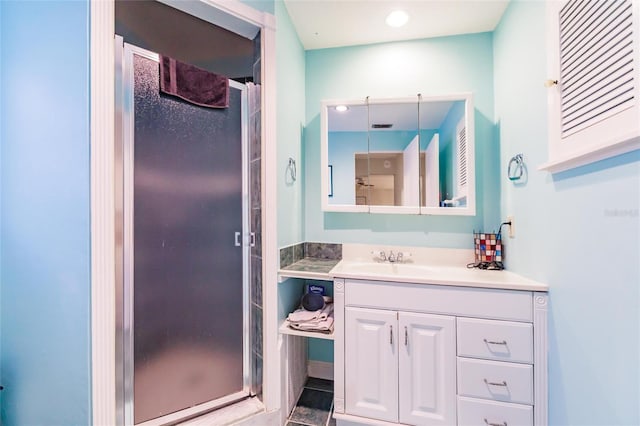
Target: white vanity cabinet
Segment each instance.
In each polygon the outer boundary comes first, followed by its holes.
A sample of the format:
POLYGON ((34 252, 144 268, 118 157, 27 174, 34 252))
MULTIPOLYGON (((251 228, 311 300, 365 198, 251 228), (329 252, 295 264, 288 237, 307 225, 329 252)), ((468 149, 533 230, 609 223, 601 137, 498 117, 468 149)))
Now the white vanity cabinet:
POLYGON ((396 424, 419 425, 545 425, 547 421, 546 326, 547 293, 537 291, 450 285, 437 285, 354 279, 343 279, 336 277, 334 281, 335 315, 335 416, 339 425, 378 425, 396 424))
POLYGON ((456 402, 455 397, 455 317, 352 307, 345 307, 345 353, 344 357, 345 371, 345 411, 350 414, 398 423, 441 425, 450 425, 455 423, 456 402))

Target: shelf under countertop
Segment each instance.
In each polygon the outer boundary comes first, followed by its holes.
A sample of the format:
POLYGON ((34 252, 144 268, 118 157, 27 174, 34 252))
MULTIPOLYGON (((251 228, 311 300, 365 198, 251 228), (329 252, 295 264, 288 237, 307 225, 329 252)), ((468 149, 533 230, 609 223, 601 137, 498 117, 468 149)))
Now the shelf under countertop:
POLYGON ((303 331, 290 328, 287 324, 286 320, 281 323, 279 330, 280 334, 285 334, 298 336, 314 338, 329 340, 334 340, 334 335, 333 331, 330 333, 315 332, 307 331, 303 331))
MULTIPOLYGON (((314 279, 319 280, 332 281, 333 279, 328 273, 339 263, 341 259, 327 259, 311 257, 306 257, 278 270, 279 280, 281 282, 288 278, 314 279)), ((313 338, 328 340, 334 340, 334 333, 324 333, 298 330, 290 328, 285 320, 279 325, 279 332, 283 334, 313 338)))

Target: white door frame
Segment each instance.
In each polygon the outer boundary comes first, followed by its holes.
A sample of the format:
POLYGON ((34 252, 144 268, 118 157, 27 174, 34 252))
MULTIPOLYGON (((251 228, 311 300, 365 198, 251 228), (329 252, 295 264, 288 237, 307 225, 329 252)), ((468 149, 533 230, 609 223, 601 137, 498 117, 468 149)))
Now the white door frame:
MULTIPOLYGON (((94 425, 116 425, 116 340, 115 219, 115 110, 115 56, 114 47, 115 25, 115 0, 90 0, 90 52, 91 82, 90 94, 91 140, 91 302, 92 414, 94 425)), ((198 11, 184 10, 203 19, 202 12, 220 17, 220 12, 240 23, 250 24, 261 30, 262 99, 262 200, 276 200, 276 116, 275 19, 273 15, 258 11, 236 0, 200 0, 198 11)), ((280 402, 280 373, 277 358, 277 317, 269 313, 277 311, 277 288, 267 283, 277 283, 277 237, 276 202, 263 204, 262 212, 263 270, 263 292, 264 314, 263 323, 264 355, 263 400, 267 411, 278 410, 280 402)), ((231 30, 234 23, 228 20, 226 27, 231 30)))

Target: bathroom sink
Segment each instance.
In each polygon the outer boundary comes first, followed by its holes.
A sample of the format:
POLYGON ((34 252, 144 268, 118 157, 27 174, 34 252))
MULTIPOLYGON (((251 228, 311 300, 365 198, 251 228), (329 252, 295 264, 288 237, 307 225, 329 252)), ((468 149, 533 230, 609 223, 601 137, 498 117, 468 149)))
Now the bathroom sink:
POLYGON ((338 267, 342 273, 362 275, 388 276, 389 277, 401 276, 408 277, 412 276, 419 277, 433 272, 434 268, 431 266, 407 263, 373 262, 344 262, 338 266, 338 267))

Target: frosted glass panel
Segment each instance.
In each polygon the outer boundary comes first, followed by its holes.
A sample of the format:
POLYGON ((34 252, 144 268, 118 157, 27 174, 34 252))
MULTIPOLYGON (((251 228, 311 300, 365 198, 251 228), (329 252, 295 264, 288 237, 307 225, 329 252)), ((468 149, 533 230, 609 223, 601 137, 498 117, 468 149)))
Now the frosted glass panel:
POLYGON ((158 65, 155 61, 134 55, 135 160, 134 167, 134 422, 138 423, 240 391, 243 387, 243 349, 242 248, 235 246, 235 232, 242 232, 242 176, 240 90, 230 88, 230 109, 207 109, 159 94, 158 65))

